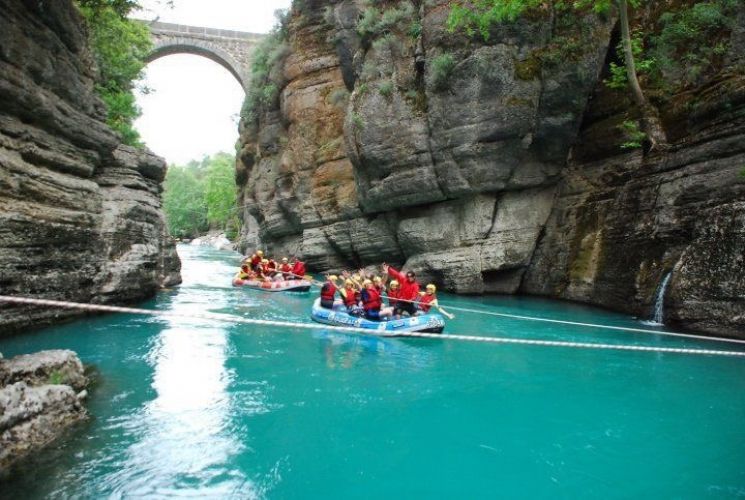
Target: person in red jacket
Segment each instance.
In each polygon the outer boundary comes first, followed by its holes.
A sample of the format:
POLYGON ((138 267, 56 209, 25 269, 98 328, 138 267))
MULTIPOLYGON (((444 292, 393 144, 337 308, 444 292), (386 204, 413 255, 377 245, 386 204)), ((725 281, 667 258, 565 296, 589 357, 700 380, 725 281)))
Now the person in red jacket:
POLYGON ((431 307, 437 307, 438 305, 437 299, 435 294, 436 292, 436 286, 433 284, 428 284, 426 287, 426 292, 420 292, 420 298, 418 304, 419 309, 422 313, 426 314, 430 311, 431 307))
POLYGON ((337 276, 333 275, 329 275, 326 282, 322 286, 320 294, 320 303, 321 307, 328 309, 333 309, 334 302, 335 296, 338 290, 337 285, 337 276))
POLYGON ((392 278, 398 281, 400 285, 400 293, 398 297, 398 303, 396 309, 396 314, 399 315, 405 312, 412 316, 416 314, 417 309, 415 303, 419 297, 419 285, 416 279, 416 275, 412 270, 404 274, 391 267, 383 263, 383 270, 392 278))
POLYGON ((287 257, 283 257, 282 262, 279 268, 280 272, 281 270, 282 275, 285 280, 291 279, 292 275, 292 267, 289 263, 287 257))
POLYGON ((347 312, 352 315, 359 315, 360 311, 358 305, 358 301, 359 293, 355 286, 354 282, 350 279, 345 280, 345 287, 342 293, 344 303, 347 308, 347 312))
POLYGON ((387 296, 389 305, 381 310, 381 315, 392 317, 396 315, 396 307, 400 293, 400 286, 398 280, 393 280, 389 283, 389 287, 387 291, 387 296))
POLYGON ((258 271, 261 266, 262 261, 263 257, 263 253, 261 250, 257 250, 250 258, 250 264, 251 270, 256 271, 258 271))
POLYGON ((291 274, 291 279, 296 279, 298 280, 303 279, 306 273, 305 263, 298 259, 294 264, 291 271, 292 275, 291 274))
POLYGON ((371 280, 367 279, 363 283, 363 287, 361 291, 361 300, 363 305, 364 317, 369 320, 376 321, 381 321, 381 312, 382 300, 380 294, 371 280))

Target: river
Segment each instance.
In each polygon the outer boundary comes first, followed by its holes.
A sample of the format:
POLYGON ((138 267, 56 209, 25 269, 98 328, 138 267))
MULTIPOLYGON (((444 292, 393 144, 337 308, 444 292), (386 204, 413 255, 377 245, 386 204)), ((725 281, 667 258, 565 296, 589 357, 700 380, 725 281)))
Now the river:
MULTIPOLYGON (((42 454, 22 464, 0 483, 1 498, 85 497, 345 498, 642 497, 715 498, 745 495, 745 360, 740 358, 490 344, 435 340, 374 338, 333 332, 219 323, 207 320, 105 315, 0 340, 0 350, 6 357, 43 349, 70 348, 99 372, 88 402, 92 420, 76 428, 42 454)), ((208 311, 251 317, 308 322, 311 295, 266 295, 229 286, 239 255, 181 245, 184 285, 162 293, 142 307, 189 313, 208 311)), ((743 350, 741 346, 459 313, 445 332, 560 340, 743 350)), ((440 301, 457 306, 610 325, 644 327, 637 319, 588 307, 547 300, 509 297, 468 298, 443 295, 440 301)))

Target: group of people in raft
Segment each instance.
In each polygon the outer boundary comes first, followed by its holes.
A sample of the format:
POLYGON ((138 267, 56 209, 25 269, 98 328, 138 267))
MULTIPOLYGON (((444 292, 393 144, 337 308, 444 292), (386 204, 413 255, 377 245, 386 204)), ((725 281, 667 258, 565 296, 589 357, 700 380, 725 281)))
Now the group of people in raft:
MULTIPOLYGON (((320 304, 323 308, 332 309, 337 295, 341 298, 349 314, 375 321, 382 321, 404 317, 427 314, 433 306, 452 319, 452 316, 440 308, 436 296, 436 285, 427 284, 424 291, 420 291, 420 286, 413 271, 403 273, 388 265, 382 264, 383 276, 365 275, 363 270, 353 273, 343 271, 341 278, 335 275, 327 275, 320 292, 320 304), (383 302, 387 297, 388 305, 383 302)), ((258 250, 243 260, 238 277, 243 280, 275 281, 304 279, 306 271, 305 263, 295 257, 291 260, 284 256, 280 262, 264 257, 262 250, 258 250)))
POLYGON ((305 277, 306 271, 305 263, 295 257, 291 260, 286 257, 282 258, 280 262, 264 257, 263 251, 257 250, 254 254, 244 259, 237 277, 242 280, 274 281, 297 280, 301 280, 305 277))
POLYGON ((382 264, 383 277, 372 275, 365 276, 363 272, 352 274, 346 271, 342 273, 342 279, 334 275, 328 275, 321 288, 320 297, 320 306, 332 310, 337 293, 341 298, 350 315, 363 317, 373 321, 382 321, 427 313, 434 307, 439 309, 444 313, 438 304, 436 296, 436 285, 427 284, 424 291, 420 291, 420 286, 413 271, 403 273, 386 264, 382 264), (383 298, 388 299, 388 306, 384 304, 383 298), (388 278, 393 279, 387 284, 388 278))

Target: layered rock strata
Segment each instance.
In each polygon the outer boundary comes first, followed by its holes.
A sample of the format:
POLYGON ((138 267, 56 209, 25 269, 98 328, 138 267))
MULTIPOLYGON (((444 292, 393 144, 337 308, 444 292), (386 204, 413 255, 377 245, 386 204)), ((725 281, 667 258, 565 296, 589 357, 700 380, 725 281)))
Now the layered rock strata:
POLYGON ((76 354, 71 351, 56 350, 21 356, 7 360, 0 358, 0 470, 6 469, 11 464, 46 445, 58 437, 70 426, 85 419, 88 415, 82 402, 86 395, 85 388, 88 383, 82 364, 76 354))
MULTIPOLYGON (((69 0, 54 2, 26 2, 19 0, 0 0, 0 129, 0 293, 5 294, 89 302, 129 302, 151 297, 160 286, 178 283, 180 264, 164 223, 160 195, 166 168, 164 161, 146 151, 125 146, 105 122, 105 108, 94 92, 95 69, 79 14, 69 0)), ((68 311, 0 305, 0 333, 45 323, 73 314, 68 311)))
POLYGON ((742 29, 732 31, 725 67, 697 90, 672 99, 676 105, 662 111, 672 147, 658 151, 624 150, 620 124, 634 115, 632 104, 620 93, 605 88, 615 20, 589 14, 571 20, 550 11, 493 30, 487 43, 446 31, 449 1, 378 2, 380 9, 396 8, 382 31, 365 33, 358 24, 371 6, 350 0, 323 2, 307 0, 288 25, 290 53, 281 68, 285 81, 277 105, 262 109, 256 120, 243 121, 237 173, 244 210, 243 247, 266 246, 272 253, 301 253, 312 268, 327 270, 388 262, 402 264, 454 292, 530 293, 588 302, 645 316, 651 312, 659 284, 667 273, 673 272, 665 298, 666 318, 693 329, 745 336, 745 288, 742 234, 743 162, 742 29))

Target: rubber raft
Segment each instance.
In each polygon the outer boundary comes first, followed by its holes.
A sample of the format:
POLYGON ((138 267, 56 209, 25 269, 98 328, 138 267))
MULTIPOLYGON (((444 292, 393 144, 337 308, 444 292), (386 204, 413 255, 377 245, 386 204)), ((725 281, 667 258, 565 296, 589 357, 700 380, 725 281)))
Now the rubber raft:
POLYGON ((232 282, 233 286, 243 286, 252 289, 270 292, 283 292, 287 291, 296 292, 306 292, 310 290, 311 285, 310 281, 302 280, 264 281, 256 280, 245 280, 235 277, 232 282))
POLYGON ((445 321, 442 315, 435 313, 430 313, 418 316, 407 317, 399 319, 386 321, 373 321, 348 314, 344 305, 341 301, 336 301, 332 310, 321 307, 319 298, 314 301, 310 317, 316 322, 336 326, 342 326, 369 329, 373 333, 377 332, 391 334, 413 332, 442 333, 445 326, 445 321))

